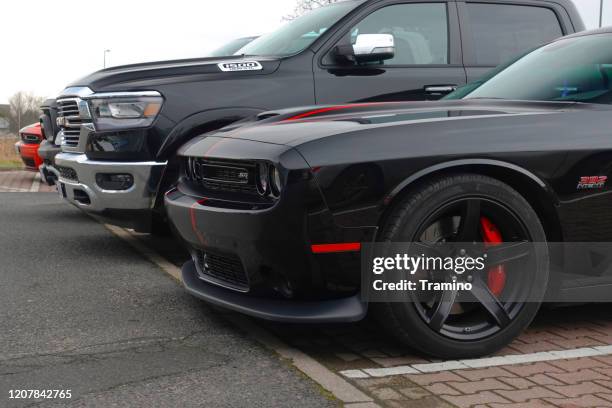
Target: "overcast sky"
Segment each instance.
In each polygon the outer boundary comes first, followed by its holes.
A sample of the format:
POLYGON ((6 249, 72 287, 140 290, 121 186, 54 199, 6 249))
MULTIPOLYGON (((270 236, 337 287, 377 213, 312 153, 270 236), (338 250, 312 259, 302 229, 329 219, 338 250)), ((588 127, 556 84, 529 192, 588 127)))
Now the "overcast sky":
MULTIPOLYGON (((52 98, 70 82, 102 68, 104 51, 109 48, 108 65, 120 65, 129 63, 200 56, 237 37, 259 34, 271 31, 282 23, 282 17, 292 11, 296 0, 111 0, 95 1, 73 0, 5 0, 0 3, 0 103, 6 103, 11 94, 21 90, 52 98)), ((587 28, 598 25, 599 0, 574 0, 581 12, 587 28)), ((612 24, 612 0, 603 0, 610 5, 606 5, 604 24, 612 24)))

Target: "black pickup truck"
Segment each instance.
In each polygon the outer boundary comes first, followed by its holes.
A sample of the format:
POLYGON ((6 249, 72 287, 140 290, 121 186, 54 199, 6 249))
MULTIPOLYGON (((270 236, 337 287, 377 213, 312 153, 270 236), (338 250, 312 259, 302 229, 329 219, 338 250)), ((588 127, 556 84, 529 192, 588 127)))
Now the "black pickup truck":
POLYGON ((165 216, 163 193, 177 180, 178 168, 174 157, 178 148, 191 138, 246 118, 251 118, 269 110, 300 105, 417 100, 436 100, 458 87, 476 79, 495 66, 552 39, 585 29, 580 17, 571 0, 486 0, 470 1, 448 0, 348 0, 317 9, 246 45, 235 56, 146 63, 109 68, 92 74, 69 85, 57 98, 57 123, 62 152, 54 157, 59 176, 58 188, 65 199, 83 210, 99 214, 112 223, 147 231, 165 216))

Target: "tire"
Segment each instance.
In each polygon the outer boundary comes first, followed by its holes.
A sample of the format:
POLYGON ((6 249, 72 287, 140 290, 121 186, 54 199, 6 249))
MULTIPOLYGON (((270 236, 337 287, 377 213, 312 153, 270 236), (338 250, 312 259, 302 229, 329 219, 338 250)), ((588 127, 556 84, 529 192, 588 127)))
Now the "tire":
MULTIPOLYGON (((522 290, 529 292, 529 303, 521 302, 512 303, 513 307, 520 307, 510 321, 505 321, 480 337, 476 336, 469 337, 451 336, 430 327, 433 317, 427 323, 425 314, 418 312, 424 306, 418 302, 400 302, 376 303, 372 305, 377 320, 402 343, 426 354, 441 358, 473 358, 494 353, 508 344, 530 324, 539 309, 548 281, 548 252, 545 245, 539 245, 535 255, 536 274, 525 275, 533 281, 522 290)), ((381 227, 380 242, 412 242, 427 219, 449 203, 468 206, 475 202, 486 203, 491 209, 502 208, 513 214, 518 223, 522 223, 522 229, 531 242, 546 243, 546 235, 538 216, 525 199, 516 191, 509 186, 493 178, 475 174, 462 174, 435 178, 423 183, 405 195, 392 209, 381 227)), ((477 304, 473 308, 483 307, 485 303, 477 304)), ((480 313, 487 314, 486 305, 480 313)), ((450 304, 456 307, 454 298, 450 304)), ((480 212, 477 219, 482 220, 480 212)), ((451 317, 460 319, 461 315, 451 317)), ((478 204, 479 211, 482 204, 478 204)), ((457 236, 462 234, 458 231, 457 236)))

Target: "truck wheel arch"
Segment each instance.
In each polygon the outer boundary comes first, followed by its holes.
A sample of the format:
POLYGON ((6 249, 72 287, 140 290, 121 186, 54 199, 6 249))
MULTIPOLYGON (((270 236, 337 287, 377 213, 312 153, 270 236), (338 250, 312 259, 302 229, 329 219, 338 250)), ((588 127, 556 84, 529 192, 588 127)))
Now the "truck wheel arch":
POLYGON ((254 116, 266 110, 262 108, 240 107, 230 108, 213 109, 196 113, 178 122, 166 138, 156 155, 158 160, 166 160, 174 154, 178 149, 182 145, 192 138, 201 134, 215 130, 240 120, 254 116))
POLYGON ((168 164, 162 177, 154 205, 154 208, 161 208, 164 194, 176 180, 174 179, 178 173, 178 166, 174 156, 179 147, 191 139, 202 134, 219 129, 234 122, 257 115, 266 110, 259 108, 238 107, 236 108, 229 108, 215 109, 199 112, 188 117, 176 124, 166 139, 157 153, 156 158, 160 161, 167 160, 168 164))

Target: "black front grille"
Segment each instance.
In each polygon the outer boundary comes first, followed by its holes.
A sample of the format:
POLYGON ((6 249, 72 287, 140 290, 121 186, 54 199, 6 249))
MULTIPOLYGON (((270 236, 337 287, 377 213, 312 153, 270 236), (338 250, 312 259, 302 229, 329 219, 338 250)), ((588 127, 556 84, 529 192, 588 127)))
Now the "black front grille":
POLYGON ((252 161, 243 161, 213 160, 194 157, 188 157, 183 160, 184 176, 191 182, 202 186, 209 190, 253 194, 257 194, 256 179, 256 163, 252 161))
POLYGON ((196 264, 198 272, 205 280, 208 276, 219 284, 236 290, 245 291, 249 290, 249 282, 241 261, 236 255, 221 254, 215 252, 198 250, 196 254, 196 264))
POLYGON ((60 166, 56 166, 57 171, 59 172, 61 177, 64 179, 78 182, 78 179, 77 174, 75 170, 71 168, 60 166))
POLYGON ((30 168, 36 167, 35 160, 31 158, 29 158, 23 157, 22 159, 24 163, 27 167, 32 167, 30 168))

